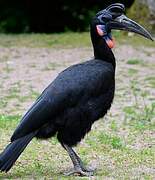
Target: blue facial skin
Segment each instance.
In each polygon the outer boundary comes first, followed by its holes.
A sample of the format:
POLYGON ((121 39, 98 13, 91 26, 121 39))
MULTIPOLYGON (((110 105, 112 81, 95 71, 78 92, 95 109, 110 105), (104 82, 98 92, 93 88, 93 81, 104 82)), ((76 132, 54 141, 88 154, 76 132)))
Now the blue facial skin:
POLYGON ((111 32, 107 33, 106 26, 107 25, 98 25, 101 30, 102 30, 104 34, 103 37, 105 40, 106 42, 108 39, 112 40, 112 37, 111 32))
POLYGON ((106 27, 105 25, 98 25, 98 26, 103 32, 105 36, 107 34, 106 27))

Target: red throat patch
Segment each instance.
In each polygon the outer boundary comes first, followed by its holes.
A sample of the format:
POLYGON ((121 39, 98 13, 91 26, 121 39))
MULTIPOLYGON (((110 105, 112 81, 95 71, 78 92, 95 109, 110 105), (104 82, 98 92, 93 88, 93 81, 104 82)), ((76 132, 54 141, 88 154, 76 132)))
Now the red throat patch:
POLYGON ((107 38, 106 41, 107 44, 110 49, 111 47, 111 49, 115 47, 115 42, 114 38, 110 39, 111 38, 107 38))

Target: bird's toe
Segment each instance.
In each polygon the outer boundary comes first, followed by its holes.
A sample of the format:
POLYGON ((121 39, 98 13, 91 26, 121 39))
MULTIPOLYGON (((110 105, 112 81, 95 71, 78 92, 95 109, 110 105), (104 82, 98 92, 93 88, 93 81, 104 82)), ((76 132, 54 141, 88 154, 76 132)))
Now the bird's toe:
POLYGON ((90 172, 94 173, 96 169, 94 168, 95 169, 83 166, 82 169, 82 170, 86 172, 90 172))
POLYGON ((93 176, 94 172, 93 170, 85 168, 85 170, 80 168, 74 168, 64 173, 65 176, 75 175, 80 176, 93 176))

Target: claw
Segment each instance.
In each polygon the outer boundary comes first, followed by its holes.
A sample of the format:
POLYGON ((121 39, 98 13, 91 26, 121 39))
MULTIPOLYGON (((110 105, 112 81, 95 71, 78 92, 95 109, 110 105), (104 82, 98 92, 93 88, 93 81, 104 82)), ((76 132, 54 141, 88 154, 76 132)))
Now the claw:
POLYGON ((63 174, 66 176, 74 175, 81 176, 89 176, 87 177, 92 176, 93 176, 94 173, 95 172, 89 169, 87 171, 85 167, 85 170, 83 170, 80 168, 74 168, 69 171, 63 174))
POLYGON ((97 169, 93 169, 88 167, 82 166, 82 170, 86 172, 90 172, 95 173, 93 172, 97 169))

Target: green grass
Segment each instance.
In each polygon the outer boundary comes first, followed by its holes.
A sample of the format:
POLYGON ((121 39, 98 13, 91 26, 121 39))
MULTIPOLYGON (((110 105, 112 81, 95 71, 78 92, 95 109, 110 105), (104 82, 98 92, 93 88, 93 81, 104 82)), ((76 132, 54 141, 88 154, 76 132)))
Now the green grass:
MULTIPOLYGON (((128 70, 128 74, 130 75, 134 75, 138 73, 138 70, 136 69, 131 68, 129 69, 128 70)), ((131 61, 130 60, 130 62, 131 62, 131 61)))
POLYGON ((134 130, 138 130, 140 131, 150 129, 150 130, 155 128, 155 123, 153 119, 154 119, 155 115, 155 102, 151 101, 153 102, 148 103, 146 102, 149 96, 149 92, 142 90, 138 87, 138 82, 134 80, 130 82, 130 88, 134 98, 134 104, 131 105, 133 106, 127 106, 123 108, 123 110, 125 114, 125 122, 127 118, 128 123, 125 124, 128 125, 129 125, 134 132, 134 130))
POLYGON ((112 149, 122 149, 124 146, 123 140, 119 137, 115 135, 107 134, 100 132, 101 133, 95 132, 93 135, 96 140, 96 142, 94 145, 94 139, 88 137, 86 140, 87 143, 91 146, 95 146, 96 149, 97 144, 100 145, 100 144, 104 145, 108 145, 106 146, 112 149))
POLYGON ((100 143, 105 144, 109 144, 112 148, 117 149, 123 148, 123 143, 120 137, 108 135, 103 133, 102 133, 96 138, 98 138, 100 143))
POLYGON ((32 100, 34 100, 41 94, 39 93, 32 89, 34 88, 30 87, 29 87, 28 91, 30 92, 26 95, 21 95, 20 92, 21 90, 20 89, 22 85, 20 83, 16 83, 12 85, 7 91, 7 95, 6 95, 1 98, 0 104, 0 108, 5 108, 10 100, 15 100, 19 102, 15 105, 18 106, 18 103, 26 102, 28 100, 34 99, 32 100))
POLYGON ((7 104, 6 98, 5 100, 4 98, 0 100, 0 108, 4 108, 8 105, 7 104))
MULTIPOLYGON (((55 48, 59 48, 59 47, 63 48, 80 47, 90 47, 91 45, 90 35, 89 32, 77 33, 71 32, 67 32, 69 33, 41 34, 21 34, 17 35, 13 34, 0 34, 0 46, 3 47, 29 47, 33 48, 38 47, 55 48)), ((136 36, 136 35, 132 37, 128 37, 126 33, 121 32, 117 31, 113 31, 113 35, 116 39, 116 43, 117 41, 119 47, 119 44, 125 44, 127 43, 133 46, 137 47, 142 46, 155 47, 155 43, 142 37, 136 36)))
POLYGON ((37 47, 56 48, 60 47, 62 48, 81 47, 90 46, 90 40, 89 33, 74 33, 70 32, 70 33, 49 34, 24 34, 14 35, 10 34, 6 35, 7 34, 1 34, 0 37, 0 46, 3 47, 29 47, 33 48, 37 47))
POLYGON ((3 130, 8 130, 9 129, 10 130, 14 128, 15 128, 15 127, 17 123, 21 117, 20 115, 0 115, 0 128, 1 132, 3 130))
POLYGON ((132 65, 142 64, 142 60, 138 59, 129 59, 127 62, 127 64, 132 65))
POLYGON ((151 87, 155 88, 155 76, 151 76, 146 78, 145 77, 145 81, 150 82, 148 83, 152 86, 151 87))
MULTIPOLYGON (((149 131, 153 133, 155 127, 155 123, 151 120, 155 115, 155 104, 147 105, 143 110, 139 109, 137 102, 134 105, 123 108, 125 114, 124 118, 124 123, 120 125, 116 123, 116 121, 111 119, 109 123, 109 129, 104 129, 105 122, 100 121, 96 127, 85 138, 84 144, 78 147, 78 151, 83 160, 85 164, 91 163, 91 159, 95 159, 97 156, 100 160, 100 166, 98 166, 98 169, 95 174, 96 178, 115 177, 115 179, 119 179, 122 177, 126 179, 130 177, 133 172, 132 170, 138 168, 144 167, 147 169, 152 168, 155 162, 154 155, 154 147, 152 146, 141 148, 136 150, 131 147, 135 144, 136 137, 143 138, 144 143, 150 143, 154 141, 145 132, 149 131), (128 132, 127 139, 123 136, 118 134, 121 128, 128 132)), ((47 179, 53 178, 56 179, 82 179, 79 177, 66 177, 62 175, 62 172, 70 166, 71 164, 67 155, 63 149, 58 142, 58 141, 55 137, 46 141, 46 142, 34 139, 28 147, 24 152, 21 157, 13 168, 8 174, 0 173, 0 179, 16 179, 20 178, 25 179, 38 179, 43 177, 47 179)), ((21 115, 12 115, 0 115, 0 133, 2 138, 1 143, 0 149, 4 148, 10 136, 20 120, 21 115)), ((141 173, 136 170, 139 175, 137 175, 137 179, 147 177, 151 180, 154 176, 152 173, 146 172, 144 174, 143 170, 141 173)), ((148 95, 144 93, 141 93, 141 98, 143 94, 144 97, 148 95)), ((138 88, 132 87, 134 92, 138 88)), ((87 178, 81 178, 84 179, 89 179, 87 178)))

